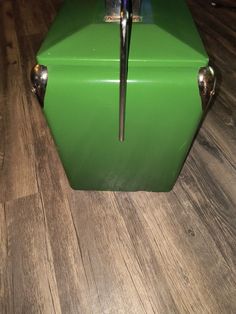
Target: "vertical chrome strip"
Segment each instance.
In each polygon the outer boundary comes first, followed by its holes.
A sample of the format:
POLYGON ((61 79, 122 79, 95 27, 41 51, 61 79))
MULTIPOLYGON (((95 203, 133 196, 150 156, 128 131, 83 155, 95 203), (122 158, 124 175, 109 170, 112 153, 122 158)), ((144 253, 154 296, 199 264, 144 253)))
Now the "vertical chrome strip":
POLYGON ((121 0, 120 23, 120 88, 119 111, 119 140, 123 143, 125 136, 125 120, 126 98, 127 87, 128 65, 129 49, 131 32, 132 22, 132 0, 121 0))

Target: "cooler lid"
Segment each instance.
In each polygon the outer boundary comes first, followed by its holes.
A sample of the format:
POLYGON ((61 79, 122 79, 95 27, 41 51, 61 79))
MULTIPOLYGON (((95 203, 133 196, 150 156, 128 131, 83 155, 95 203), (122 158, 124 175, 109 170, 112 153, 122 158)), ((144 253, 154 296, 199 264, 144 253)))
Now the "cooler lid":
MULTIPOLYGON (((40 63, 45 65, 54 64, 80 64, 85 61, 89 63, 106 62, 118 63, 120 60, 120 32, 119 23, 109 23, 104 21, 105 14, 106 10, 105 5, 106 1, 96 0, 66 0, 55 20, 46 37, 37 56, 40 63)), ((144 63, 146 64, 170 65, 195 64, 204 65, 209 61, 199 35, 188 8, 184 0, 142 0, 141 12, 142 21, 137 23, 133 23, 130 48, 129 61, 129 65, 144 63)))

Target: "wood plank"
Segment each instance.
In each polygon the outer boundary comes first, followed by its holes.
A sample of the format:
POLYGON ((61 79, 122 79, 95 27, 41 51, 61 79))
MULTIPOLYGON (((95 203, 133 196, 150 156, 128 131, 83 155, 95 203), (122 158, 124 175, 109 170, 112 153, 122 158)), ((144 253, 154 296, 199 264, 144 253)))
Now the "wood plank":
POLYGON ((34 195, 5 203, 4 209, 1 213, 1 224, 5 241, 1 242, 1 247, 4 254, 2 261, 6 261, 2 265, 3 269, 1 273, 2 276, 1 281, 4 285, 3 303, 1 313, 61 313, 60 305, 53 263, 53 259, 47 231, 47 224, 39 195, 34 195))
MULTIPOLYGON (((206 229, 204 230, 202 224, 197 218, 191 208, 183 208, 177 198, 174 192, 167 194, 145 193, 141 194, 136 193, 123 197, 119 195, 118 201, 122 206, 122 211, 129 223, 129 230, 133 230, 132 226, 133 216, 137 215, 137 220, 146 234, 146 238, 149 239, 149 244, 159 263, 160 267, 165 275, 169 287, 169 291, 178 307, 178 313, 222 313, 226 306, 222 303, 222 299, 218 299, 214 290, 222 291, 212 282, 213 274, 208 274, 208 269, 212 267, 217 263, 222 269, 222 279, 225 278, 223 274, 226 272, 231 278, 231 288, 226 284, 227 292, 229 297, 234 291, 235 283, 229 269, 225 267, 224 261, 219 262, 220 254, 211 245, 212 251, 209 251, 205 244, 208 239, 210 244, 210 237, 206 229), (131 215, 127 209, 133 208, 131 215)), ((228 301, 228 309, 232 305, 233 299, 228 301)), ((220 276, 216 270, 218 280, 221 281, 220 276)), ((141 242, 144 237, 141 235, 141 242)))
POLYGON ((58 293, 60 298, 61 309, 62 313, 91 313, 91 303, 89 289, 89 285, 85 270, 83 258, 78 237, 71 214, 67 196, 68 184, 58 156, 55 152, 55 148, 51 138, 47 131, 44 136, 39 136, 35 148, 38 161, 37 166, 37 172, 38 188, 40 192, 45 213, 45 219, 47 220, 48 232, 50 240, 55 272, 57 280, 58 293))
POLYGON ((0 313, 6 313, 7 294, 9 293, 8 289, 6 289, 5 276, 7 265, 7 228, 6 223, 5 210, 4 205, 0 204, 0 313))
POLYGON ((23 84, 20 62, 20 57, 18 47, 18 43, 15 30, 15 26, 12 11, 12 6, 11 1, 1 2, 1 14, 2 26, 4 30, 3 46, 5 50, 4 56, 5 70, 5 78, 6 82, 4 86, 7 89, 2 92, 4 96, 2 106, 3 106, 1 123, 3 123, 4 129, 2 136, 2 150, 1 154, 2 158, 0 173, 0 199, 2 202, 32 194, 37 192, 37 187, 35 178, 34 155, 32 143, 32 135, 31 126, 23 84))
POLYGON ((144 245, 139 249, 133 245, 133 240, 129 234, 123 218, 120 214, 113 193, 105 192, 78 192, 72 194, 70 200, 72 215, 77 232, 84 261, 87 277, 90 284, 91 293, 90 298, 93 305, 93 313, 168 313, 166 312, 177 313, 177 308, 169 292, 164 275, 157 264, 151 265, 156 260, 149 251, 149 247, 145 247, 147 238, 143 239, 144 245))

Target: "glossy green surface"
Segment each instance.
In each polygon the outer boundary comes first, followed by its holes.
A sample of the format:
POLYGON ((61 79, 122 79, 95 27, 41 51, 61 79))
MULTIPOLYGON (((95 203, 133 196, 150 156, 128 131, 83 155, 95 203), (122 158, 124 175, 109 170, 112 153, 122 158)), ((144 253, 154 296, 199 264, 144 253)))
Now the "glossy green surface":
POLYGON ((49 77, 45 101, 44 111, 56 143, 62 161, 72 187, 84 190, 116 190, 133 191, 137 190, 164 191, 171 189, 180 171, 202 116, 201 104, 197 82, 199 68, 207 64, 207 58, 189 13, 183 1, 146 1, 143 17, 143 23, 133 24, 130 54, 126 119, 126 136, 124 144, 118 141, 119 76, 119 25, 103 23, 103 1, 93 0, 86 2, 79 0, 67 0, 51 29, 38 55, 38 62, 48 67, 49 77))

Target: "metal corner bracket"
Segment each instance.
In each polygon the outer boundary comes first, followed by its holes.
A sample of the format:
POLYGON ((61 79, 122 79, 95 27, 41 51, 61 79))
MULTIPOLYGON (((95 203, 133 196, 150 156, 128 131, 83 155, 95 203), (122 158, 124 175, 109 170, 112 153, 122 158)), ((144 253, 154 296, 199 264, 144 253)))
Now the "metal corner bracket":
POLYGON ((199 69, 198 78, 198 82, 199 90, 202 102, 202 107, 203 111, 206 111, 210 104, 213 96, 214 96, 215 92, 216 84, 216 77, 214 69, 210 66, 205 66, 207 67, 202 67, 199 69))
POLYGON ((42 108, 44 105, 44 100, 46 89, 47 84, 48 80, 48 70, 46 66, 38 64, 37 64, 32 68, 31 72, 32 92, 36 95, 41 106, 42 108))

